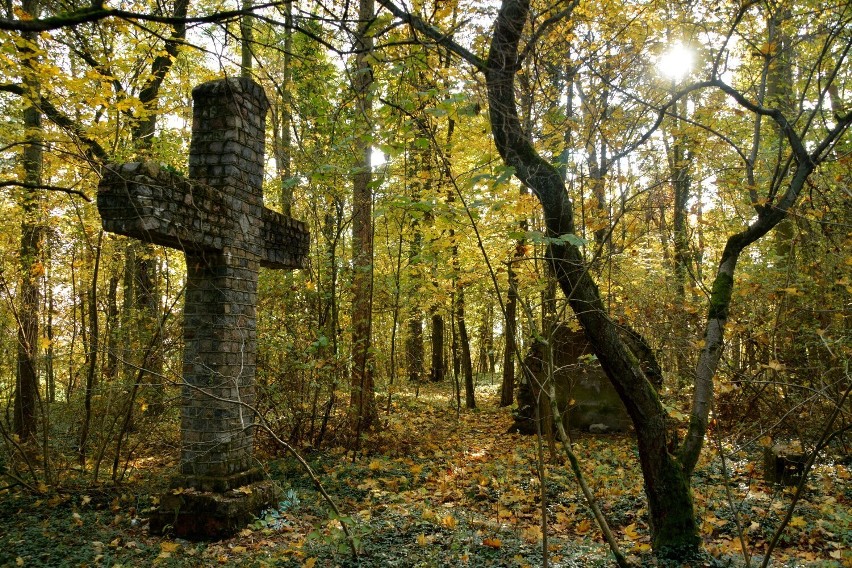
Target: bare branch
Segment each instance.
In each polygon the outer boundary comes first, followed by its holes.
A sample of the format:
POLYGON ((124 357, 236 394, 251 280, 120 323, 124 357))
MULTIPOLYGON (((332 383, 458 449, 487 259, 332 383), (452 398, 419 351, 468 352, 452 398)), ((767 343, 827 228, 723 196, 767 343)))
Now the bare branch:
POLYGON ((91 198, 81 191, 61 186, 48 185, 42 184, 34 184, 10 180, 0 181, 0 187, 19 187, 25 189, 36 190, 55 191, 78 196, 87 202, 91 202, 91 198))
POLYGON ((445 48, 454 53, 473 66, 479 71, 484 72, 486 69, 486 61, 459 44, 447 34, 431 25, 425 22, 420 18, 395 5, 391 0, 378 0, 379 4, 385 8, 393 15, 433 40, 436 44, 445 48))

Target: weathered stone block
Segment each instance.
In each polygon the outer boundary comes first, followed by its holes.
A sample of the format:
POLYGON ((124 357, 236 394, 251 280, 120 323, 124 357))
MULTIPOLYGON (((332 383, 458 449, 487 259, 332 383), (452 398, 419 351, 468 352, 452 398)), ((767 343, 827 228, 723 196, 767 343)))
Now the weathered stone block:
MULTIPOLYGON (((536 341, 524 360, 524 368, 518 395, 518 407, 512 429, 531 434, 537 431, 535 417, 540 385, 548 386, 547 381, 553 379, 557 401, 566 428, 600 432, 621 431, 629 430, 632 423, 619 396, 597 361, 582 331, 571 331, 567 326, 559 325, 554 329, 548 343, 536 341), (550 375, 546 362, 551 360, 547 352, 548 348, 552 349, 553 368, 550 375)), ((638 344, 642 339, 626 328, 623 337, 634 351, 648 349, 646 345, 638 344)), ((657 368, 645 370, 659 388, 661 381, 661 374, 657 368)), ((542 403, 539 413, 548 421, 551 417, 549 405, 542 403)))
POLYGON ((764 466, 764 477, 767 482, 790 486, 798 484, 804 471, 804 467, 808 457, 799 443, 780 443, 769 447, 765 447, 763 456, 764 466))
MULTIPOLYGON (((193 489, 176 489, 165 494, 161 497, 158 509, 149 517, 149 529, 152 534, 168 534, 191 540, 216 540, 226 538, 234 535, 260 514, 262 510, 277 503, 280 498, 280 491, 272 481, 261 481, 246 484, 223 490, 215 489, 206 491, 193 489)), ((211 478, 211 487, 220 487, 218 478, 211 478)))

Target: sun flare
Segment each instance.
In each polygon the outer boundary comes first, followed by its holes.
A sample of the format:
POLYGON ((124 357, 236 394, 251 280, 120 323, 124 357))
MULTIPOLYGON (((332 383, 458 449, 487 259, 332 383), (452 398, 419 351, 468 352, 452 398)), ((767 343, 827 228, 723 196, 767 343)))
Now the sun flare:
POLYGON ((694 57, 692 50, 680 43, 677 43, 672 46, 658 58, 657 67, 661 75, 676 81, 683 79, 692 69, 694 57))

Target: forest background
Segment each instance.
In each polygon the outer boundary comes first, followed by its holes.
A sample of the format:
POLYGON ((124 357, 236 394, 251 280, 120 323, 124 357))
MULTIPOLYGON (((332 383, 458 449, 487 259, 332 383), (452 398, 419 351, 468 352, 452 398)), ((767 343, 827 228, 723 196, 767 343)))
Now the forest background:
MULTIPOLYGON (((353 459, 382 449, 400 402, 437 382, 454 394, 444 410, 514 404, 524 354, 536 338, 547 340, 558 322, 585 331, 636 425, 635 475, 649 509, 639 523, 657 554, 679 558, 701 547, 706 530, 695 510, 695 481, 712 458, 723 468, 782 442, 800 445, 810 471, 827 466, 826 483, 849 479, 843 462, 850 423, 850 170, 849 109, 852 6, 844 2, 501 2, 329 3, 127 3, 111 6, 27 0, 4 4, 0 58, 0 155, 3 348, 0 352, 4 493, 69 497, 88 488, 126 484, 149 458, 174 454, 181 368, 182 254, 103 233, 93 200, 104 164, 149 158, 176 172, 186 172, 193 86, 215 77, 248 74, 263 85, 270 99, 266 204, 307 223, 312 234, 309 268, 290 274, 262 273, 258 311, 258 414, 277 437, 301 449, 347 448, 353 459), (650 348, 638 351, 618 336, 628 328, 650 348), (664 378, 660 393, 650 387, 649 369, 660 368, 664 378)), ((832 496, 838 529, 829 527, 816 548, 838 563, 849 544, 849 488, 832 496)), ((792 514, 808 488, 806 475, 760 546, 774 548, 789 523, 808 522, 792 514)), ((749 527, 731 512, 735 546, 749 562, 749 527)), ((530 465, 543 476, 545 465, 532 456, 530 465)))

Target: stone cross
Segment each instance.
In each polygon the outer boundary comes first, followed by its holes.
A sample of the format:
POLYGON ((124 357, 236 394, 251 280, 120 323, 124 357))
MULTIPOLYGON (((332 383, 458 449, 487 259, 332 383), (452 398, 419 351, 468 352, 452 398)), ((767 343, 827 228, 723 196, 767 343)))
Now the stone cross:
POLYGON ((256 358, 256 305, 259 267, 289 269, 305 267, 309 243, 305 224, 263 207, 262 192, 264 157, 265 117, 269 104, 262 88, 248 78, 230 78, 201 84, 192 91, 194 106, 188 180, 151 163, 131 163, 108 167, 99 187, 97 203, 105 230, 185 251, 187 270, 184 316, 183 392, 181 414, 182 451, 181 458, 182 486, 203 491, 225 492, 256 480, 252 466, 254 385, 256 358))

